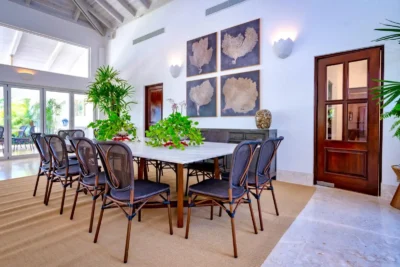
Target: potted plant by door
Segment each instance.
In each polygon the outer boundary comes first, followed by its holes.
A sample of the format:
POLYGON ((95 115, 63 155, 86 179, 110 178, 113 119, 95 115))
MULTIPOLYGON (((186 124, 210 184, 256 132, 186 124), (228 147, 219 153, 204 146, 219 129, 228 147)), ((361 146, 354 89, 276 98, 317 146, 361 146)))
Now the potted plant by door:
POLYGON ((93 103, 95 108, 97 108, 106 115, 107 119, 98 120, 89 124, 88 127, 93 128, 94 130, 96 139, 102 141, 111 139, 120 141, 137 139, 136 129, 135 125, 131 122, 131 117, 129 114, 129 105, 137 103, 131 100, 135 91, 131 85, 129 85, 127 81, 118 77, 119 72, 108 66, 103 66, 98 69, 96 73, 95 81, 89 85, 89 90, 87 93, 88 98, 87 101, 93 103))
MULTIPOLYGON (((381 107, 382 110, 386 108, 391 108, 390 110, 383 113, 382 115, 382 119, 391 118, 395 120, 391 128, 392 131, 394 131, 394 137, 400 139, 400 81, 377 80, 383 85, 371 89, 375 99, 380 99, 382 104, 381 107)), ((391 33, 388 35, 382 37, 374 41, 381 41, 392 40, 396 41, 400 43, 400 23, 388 20, 390 24, 383 24, 386 28, 379 28, 374 30, 391 33)), ((400 183, 396 192, 391 202, 391 206, 400 209, 400 183)), ((400 181, 400 165, 393 165, 392 168, 397 176, 397 180, 400 181)))

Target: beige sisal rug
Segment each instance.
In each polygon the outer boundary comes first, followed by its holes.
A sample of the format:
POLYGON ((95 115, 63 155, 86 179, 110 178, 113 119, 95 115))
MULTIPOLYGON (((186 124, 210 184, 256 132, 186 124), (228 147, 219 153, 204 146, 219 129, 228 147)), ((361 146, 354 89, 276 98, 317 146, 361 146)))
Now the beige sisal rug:
MULTIPOLYGON (((142 212, 142 222, 133 221, 128 264, 124 265, 123 260, 127 220, 119 209, 105 210, 103 221, 98 243, 94 245, 93 240, 97 222, 97 217, 100 211, 101 198, 97 206, 93 234, 88 234, 91 202, 91 197, 80 194, 74 220, 69 219, 75 189, 68 188, 63 216, 58 214, 61 200, 61 188, 59 184, 54 184, 49 206, 42 204, 45 185, 44 177, 39 185, 37 196, 32 198, 35 176, 10 180, 0 181, 0 266, 128 266, 260 266, 288 228, 308 202, 316 189, 310 187, 275 181, 275 186, 280 216, 275 216, 271 194, 267 191, 263 192, 262 203, 265 230, 257 235, 254 234, 249 210, 247 205, 240 206, 236 214, 236 226, 239 258, 234 259, 233 254, 230 221, 226 213, 221 217, 217 216, 219 208, 215 208, 214 221, 209 220, 209 207, 193 208, 189 240, 184 239, 185 229, 176 229, 176 217, 173 218, 174 235, 170 236, 168 232, 167 209, 147 209, 142 212)), ((162 181, 170 184, 173 192, 175 187, 174 173, 166 171, 162 181)), ((256 213, 257 226, 259 227, 258 214, 254 200, 253 207, 256 213)), ((149 179, 154 180, 151 173, 149 179)), ((191 178, 193 183, 196 178, 191 178)))

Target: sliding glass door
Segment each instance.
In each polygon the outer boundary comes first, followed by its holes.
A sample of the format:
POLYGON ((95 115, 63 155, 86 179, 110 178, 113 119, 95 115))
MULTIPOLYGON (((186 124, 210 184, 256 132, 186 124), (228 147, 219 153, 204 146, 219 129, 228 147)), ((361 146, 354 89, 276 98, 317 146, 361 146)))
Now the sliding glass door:
POLYGON ((84 130, 85 134, 85 137, 90 138, 90 139, 94 137, 93 135, 93 131, 92 129, 87 127, 89 123, 93 122, 94 118, 94 108, 92 103, 87 103, 87 95, 81 94, 74 94, 74 121, 75 129, 80 129, 84 130))
POLYGON ((28 86, 4 84, 0 84, 0 159, 4 159, 35 156, 39 153, 31 140, 31 133, 57 134, 60 129, 81 129, 85 131, 85 136, 89 138, 93 138, 93 131, 86 126, 95 119, 96 113, 91 103, 87 103, 87 95, 75 91, 59 90, 28 86))
POLYGON ((45 134, 58 134, 58 130, 72 129, 70 119, 70 93, 62 92, 46 91, 45 114, 45 134))
POLYGON ((38 153, 34 145, 30 136, 33 133, 40 132, 42 126, 41 113, 41 93, 40 89, 36 89, 15 87, 11 87, 10 94, 11 92, 11 104, 10 108, 11 114, 10 118, 11 146, 11 155, 14 156, 36 154, 38 153))

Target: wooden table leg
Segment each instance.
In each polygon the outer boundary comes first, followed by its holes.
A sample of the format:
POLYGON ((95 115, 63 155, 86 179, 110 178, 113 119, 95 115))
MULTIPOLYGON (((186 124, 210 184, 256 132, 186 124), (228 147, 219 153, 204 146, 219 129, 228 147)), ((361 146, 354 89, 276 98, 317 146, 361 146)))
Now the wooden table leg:
POLYGON ((221 179, 220 174, 219 159, 220 158, 214 158, 214 173, 215 179, 221 179))
POLYGON ((184 193, 183 186, 184 188, 183 179, 183 165, 181 164, 177 164, 177 227, 179 228, 183 228, 184 226, 183 219, 184 199, 184 193))
POLYGON ((146 163, 146 162, 144 158, 140 158, 139 163, 139 167, 138 178, 139 180, 143 180, 143 175, 145 171, 146 163))

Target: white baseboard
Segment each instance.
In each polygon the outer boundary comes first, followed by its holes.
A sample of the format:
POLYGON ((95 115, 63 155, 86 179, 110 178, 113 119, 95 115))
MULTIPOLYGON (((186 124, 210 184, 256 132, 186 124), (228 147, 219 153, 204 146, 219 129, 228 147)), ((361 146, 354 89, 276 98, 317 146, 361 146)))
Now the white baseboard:
POLYGON ((312 173, 306 173, 293 171, 279 170, 277 172, 277 180, 280 181, 305 185, 311 186, 315 185, 313 180, 314 178, 312 173))

